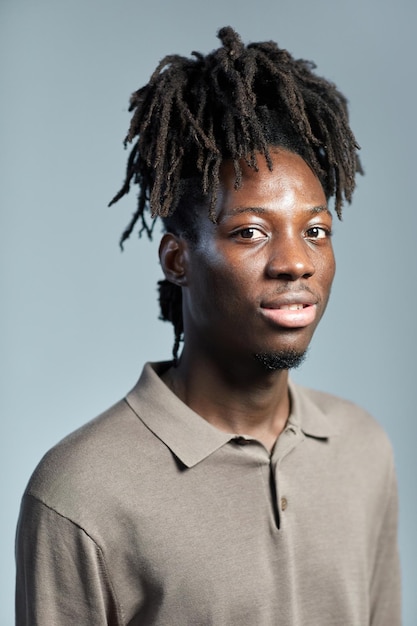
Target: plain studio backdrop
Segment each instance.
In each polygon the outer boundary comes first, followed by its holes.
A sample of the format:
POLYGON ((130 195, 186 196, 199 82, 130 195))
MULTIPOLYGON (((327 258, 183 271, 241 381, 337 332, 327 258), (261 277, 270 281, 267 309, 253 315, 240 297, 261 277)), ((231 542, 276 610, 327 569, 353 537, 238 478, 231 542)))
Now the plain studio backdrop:
POLYGON ((403 577, 405 626, 417 624, 416 579, 417 478, 415 405, 416 299, 416 104, 415 34, 417 6, 414 0, 265 0, 249 1, 133 0, 0 0, 1 126, 1 361, 1 495, 0 626, 13 624, 14 564, 14 535, 21 495, 34 467, 50 446, 123 396, 134 384, 145 360, 170 359, 173 337, 170 325, 158 320, 156 281, 162 276, 157 259, 158 228, 153 243, 133 235, 121 254, 117 241, 135 206, 136 190, 109 210, 107 204, 122 182, 127 154, 121 144, 130 120, 127 108, 130 93, 145 83, 159 60, 167 53, 190 54, 193 49, 206 53, 218 46, 217 29, 231 24, 246 42, 273 39, 297 57, 315 60, 319 73, 334 81, 349 98, 352 125, 361 147, 366 176, 360 179, 352 206, 346 206, 343 223, 336 222, 334 239, 338 268, 330 305, 313 342, 307 362, 293 376, 299 382, 349 398, 365 406, 386 429, 394 446, 400 489, 400 543, 403 577))

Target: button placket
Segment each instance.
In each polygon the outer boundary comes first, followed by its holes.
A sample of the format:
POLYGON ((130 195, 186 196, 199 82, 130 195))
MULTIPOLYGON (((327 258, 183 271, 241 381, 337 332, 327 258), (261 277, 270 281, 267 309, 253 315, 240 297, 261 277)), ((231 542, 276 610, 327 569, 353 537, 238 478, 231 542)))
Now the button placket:
POLYGON ((304 435, 296 426, 288 425, 278 440, 275 449, 271 458, 271 482, 273 482, 272 494, 275 490, 275 498, 274 507, 279 518, 279 529, 284 530, 282 525, 288 510, 290 500, 287 488, 288 486, 285 477, 285 459, 297 446, 304 439, 304 435))

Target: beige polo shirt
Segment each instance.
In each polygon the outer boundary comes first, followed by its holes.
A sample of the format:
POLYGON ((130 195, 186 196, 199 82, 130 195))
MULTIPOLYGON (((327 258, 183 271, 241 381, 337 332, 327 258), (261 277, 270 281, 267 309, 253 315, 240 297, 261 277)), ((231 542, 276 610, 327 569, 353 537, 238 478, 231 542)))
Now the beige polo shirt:
POLYGON ((23 499, 17 535, 17 626, 94 626, 98 625, 235 626, 399 626, 400 616, 396 486, 391 447, 383 431, 367 413, 349 402, 290 384, 292 411, 286 428, 279 438, 271 455, 258 441, 219 431, 183 404, 158 377, 167 364, 146 365, 134 390, 121 402, 62 441, 46 455, 34 473, 23 499))

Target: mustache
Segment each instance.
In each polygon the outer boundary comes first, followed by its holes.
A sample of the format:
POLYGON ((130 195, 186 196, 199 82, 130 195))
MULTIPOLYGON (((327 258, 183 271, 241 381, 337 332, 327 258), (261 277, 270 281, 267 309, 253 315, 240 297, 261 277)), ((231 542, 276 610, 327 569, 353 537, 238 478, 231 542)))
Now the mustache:
POLYGON ((318 300, 321 300, 320 294, 319 294, 307 284, 299 283, 295 284, 289 281, 278 286, 273 290, 267 294, 265 294, 265 298, 273 298, 279 296, 289 296, 287 297, 296 296, 303 296, 303 294, 307 294, 314 297, 318 300))

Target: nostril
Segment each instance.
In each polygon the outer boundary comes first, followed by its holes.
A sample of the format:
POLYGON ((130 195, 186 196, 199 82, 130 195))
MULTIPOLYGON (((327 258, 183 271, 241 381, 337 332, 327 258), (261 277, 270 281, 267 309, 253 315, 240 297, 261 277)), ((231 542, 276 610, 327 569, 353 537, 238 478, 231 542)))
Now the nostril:
POLYGON ((295 263, 291 265, 287 264, 285 267, 282 263, 279 265, 275 263, 270 263, 266 269, 267 276, 271 278, 292 281, 301 278, 310 278, 314 273, 314 266, 310 263, 295 263))

